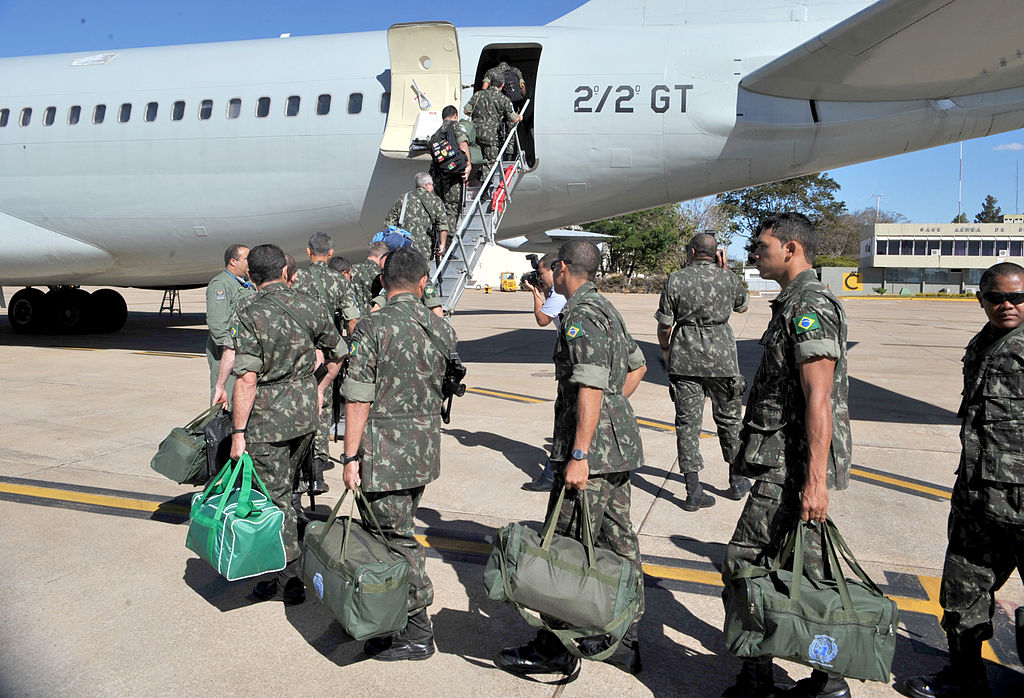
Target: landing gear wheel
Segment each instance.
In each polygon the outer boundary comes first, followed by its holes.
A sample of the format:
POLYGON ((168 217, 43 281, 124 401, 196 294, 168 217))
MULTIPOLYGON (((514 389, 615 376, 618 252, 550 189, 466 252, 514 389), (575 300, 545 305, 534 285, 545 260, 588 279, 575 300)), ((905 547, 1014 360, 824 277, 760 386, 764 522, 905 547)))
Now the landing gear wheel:
POLYGON ((128 312, 126 302, 120 293, 111 289, 101 289, 92 293, 91 298, 94 310, 95 331, 109 333, 116 332, 123 328, 127 320, 128 312))
POLYGON ((49 304, 47 294, 37 288, 26 288, 16 292, 8 305, 8 316, 13 331, 17 333, 35 333, 44 331, 48 322, 49 310, 49 304))
POLYGON ((91 294, 81 289, 75 288, 59 288, 50 291, 47 295, 50 300, 53 312, 53 330, 62 334, 84 333, 92 329, 93 319, 93 306, 91 294))

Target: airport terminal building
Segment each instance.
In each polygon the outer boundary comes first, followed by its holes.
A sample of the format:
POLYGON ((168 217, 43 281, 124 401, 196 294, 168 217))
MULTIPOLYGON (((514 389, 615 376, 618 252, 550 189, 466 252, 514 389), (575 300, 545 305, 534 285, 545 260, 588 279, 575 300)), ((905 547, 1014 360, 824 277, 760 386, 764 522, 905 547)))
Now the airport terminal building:
POLYGON ((872 293, 872 289, 884 286, 888 294, 951 293, 972 292, 976 290, 982 273, 986 268, 1003 261, 1011 261, 1024 265, 1024 215, 1006 215, 1003 223, 915 223, 879 224, 867 229, 861 241, 860 260, 860 276, 864 293, 872 293))

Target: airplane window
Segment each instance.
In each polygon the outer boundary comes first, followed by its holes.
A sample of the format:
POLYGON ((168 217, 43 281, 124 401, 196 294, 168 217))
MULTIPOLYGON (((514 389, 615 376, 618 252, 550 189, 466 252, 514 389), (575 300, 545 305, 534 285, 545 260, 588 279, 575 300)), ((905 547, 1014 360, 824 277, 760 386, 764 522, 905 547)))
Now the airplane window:
POLYGON ((227 119, 235 119, 239 117, 241 109, 241 98, 233 98, 229 100, 227 115, 227 119))
POLYGON ((53 124, 55 120, 56 108, 52 106, 47 108, 44 112, 43 122, 44 126, 49 126, 53 124))
POLYGON ((260 97, 257 104, 256 115, 259 118, 263 118, 269 116, 271 101, 269 97, 260 97))
POLYGON ((175 102, 172 107, 171 116, 172 121, 179 121, 183 119, 185 108, 185 102, 180 100, 175 102))
POLYGON ((31 121, 32 109, 30 108, 23 108, 21 112, 21 117, 19 122, 22 127, 29 125, 31 121))
POLYGON ((0 127, 6 127, 9 119, 9 109, 5 108, 0 110, 0 127))
POLYGON ((103 123, 105 116, 105 112, 106 108, 104 104, 100 104, 95 107, 93 117, 93 124, 99 124, 103 123))
POLYGON ((296 116, 299 112, 300 99, 299 96, 291 96, 287 99, 286 106, 286 116, 296 116))
POLYGON ((357 92, 349 95, 348 104, 348 113, 353 114, 358 114, 362 111, 363 94, 357 92))
POLYGON ((150 122, 154 121, 157 117, 158 109, 158 102, 151 102, 147 104, 144 119, 146 122, 150 122))
POLYGON ((123 103, 120 107, 118 117, 118 121, 121 123, 127 123, 130 119, 132 107, 131 103, 123 103))
POLYGON ((317 115, 325 115, 329 113, 332 99, 330 94, 322 94, 318 96, 316 110, 317 115))
POLYGON ((81 106, 76 105, 69 108, 68 121, 68 125, 75 125, 80 122, 81 110, 81 106))
POLYGON ((200 106, 199 117, 202 120, 206 120, 210 119, 212 115, 213 101, 208 99, 202 101, 200 106))
POLYGON ((386 92, 381 95, 379 108, 381 113, 388 113, 390 104, 390 100, 391 96, 390 92, 386 92))

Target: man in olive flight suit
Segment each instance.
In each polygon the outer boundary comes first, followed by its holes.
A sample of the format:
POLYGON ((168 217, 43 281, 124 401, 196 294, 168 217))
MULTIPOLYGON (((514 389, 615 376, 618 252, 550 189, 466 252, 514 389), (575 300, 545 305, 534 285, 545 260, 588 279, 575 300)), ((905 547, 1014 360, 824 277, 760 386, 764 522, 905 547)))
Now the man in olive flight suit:
MULTIPOLYGON (((427 262, 418 252, 402 249, 389 253, 382 272, 387 293, 386 306, 360 320, 353 339, 349 369, 342 389, 346 401, 346 419, 344 481, 348 488, 362 487, 371 510, 389 543, 401 551, 410 564, 408 625, 393 635, 370 639, 364 646, 366 653, 379 660, 422 660, 434 655, 433 629, 426 609, 433 602, 433 587, 425 569, 425 551, 415 537, 414 518, 426 486, 440 475, 440 439, 442 384, 447 359, 456 347, 456 335, 449 325, 429 311, 420 299, 427 285, 427 262)), ((367 522, 370 518, 360 502, 361 518, 367 522)))
POLYGON ((237 379, 235 383, 231 458, 236 459, 248 452, 275 505, 284 513, 282 536, 288 565, 273 577, 256 584, 253 592, 258 600, 267 600, 276 596, 283 581, 283 601, 290 604, 301 603, 305 598, 304 587, 298 575, 300 555, 297 514, 291 504, 295 473, 312 441, 324 392, 338 372, 348 348, 330 317, 320 304, 308 296, 294 291, 287 286, 287 264, 284 252, 275 245, 260 245, 250 250, 250 274, 258 289, 256 296, 236 310, 236 324, 230 329, 234 337, 235 361, 233 370, 237 379), (317 349, 323 353, 328 370, 318 385, 314 375, 317 349))
MULTIPOLYGON (((982 643, 993 636, 994 595, 1015 569, 1024 578, 1024 448, 1020 434, 1024 431, 1024 268, 1014 263, 1000 263, 983 272, 977 297, 989 321, 969 343, 963 360, 964 386, 960 410, 962 451, 952 496, 948 527, 948 540, 939 598, 944 611, 941 624, 948 637, 949 664, 936 674, 909 678, 904 687, 907 694, 919 698, 966 696, 983 698, 991 694, 981 654, 982 643)), ((1018 648, 1022 646, 1021 612, 1018 608, 1018 648)))
MULTIPOLYGON (((354 290, 350 281, 341 274, 330 269, 327 264, 334 252, 332 237, 325 232, 316 232, 309 238, 306 250, 311 262, 310 266, 297 271, 292 289, 310 296, 320 303, 330 319, 334 320, 340 315, 344 329, 350 336, 360 315, 354 299, 354 290)), ((324 396, 324 401, 313 446, 314 494, 320 494, 330 491, 323 478, 323 472, 334 467, 329 450, 329 435, 331 428, 333 390, 327 390, 324 396)))
POLYGON ((435 259, 445 249, 448 231, 453 229, 443 202, 434 192, 434 182, 428 173, 420 172, 415 177, 415 188, 398 198, 385 218, 385 224, 398 226, 408 231, 412 237, 412 248, 428 260, 435 259))
MULTIPOLYGON (((567 535, 580 525, 575 516, 577 497, 586 497, 593 519, 590 523, 595 544, 632 561, 642 579, 640 549, 630 518, 630 473, 643 465, 642 443, 635 415, 628 399, 646 372, 644 357, 615 307, 596 290, 593 279, 600 264, 600 252, 591 242, 578 240, 562 244, 553 265, 555 290, 568 299, 562 312, 559 334, 553 357, 558 384, 551 459, 556 479, 547 504, 550 515, 564 486, 569 490, 558 514, 556 533, 567 535)), ((543 629, 526 646, 502 649, 496 662, 499 667, 516 674, 555 673, 574 674, 578 661, 552 632, 543 629)), ((637 627, 643 608, 643 601, 617 652, 607 661, 622 665, 635 674, 641 668, 637 627)), ((608 637, 588 638, 585 654, 592 655, 608 647, 608 637)))
POLYGON ((741 500, 749 488, 749 480, 732 472, 739 445, 739 431, 742 412, 741 400, 747 384, 739 373, 735 339, 728 321, 731 312, 744 313, 748 306, 748 294, 740 277, 716 263, 717 241, 713 235, 698 232, 687 245, 688 265, 668 276, 655 317, 658 322, 658 339, 666 358, 670 381, 669 391, 675 405, 675 425, 679 468, 686 480, 687 497, 682 506, 687 512, 713 506, 715 499, 704 492, 698 477, 703 465, 699 442, 705 399, 710 398, 723 458, 730 466, 730 499, 741 500))
POLYGON ((228 407, 234 384, 234 377, 230 374, 234 358, 233 341, 230 331, 233 313, 240 300, 256 293, 249 279, 247 259, 249 247, 239 244, 233 244, 224 251, 225 269, 212 279, 206 290, 206 311, 209 334, 206 346, 206 353, 210 369, 211 405, 220 402, 228 407), (219 393, 217 388, 221 375, 222 361, 225 365, 223 378, 224 390, 219 393))
MULTIPOLYGON (((762 222, 753 256, 763 278, 777 281, 783 289, 771 303, 772 317, 761 341, 764 353, 749 396, 740 437, 740 449, 735 473, 756 479, 727 548, 722 573, 727 598, 734 573, 749 565, 761 566, 779 554, 783 542, 801 521, 825 522, 831 489, 847 489, 850 478, 851 438, 848 407, 847 324, 845 311, 832 292, 818 281, 812 267, 819 238, 812 224, 802 213, 782 213, 762 222)), ((728 698, 778 696, 772 680, 772 656, 745 659, 736 683, 722 694, 728 698)), ((810 678, 800 680, 785 696, 845 698, 850 694, 845 678, 814 669, 810 678)), ((820 535, 809 535, 803 573, 815 580, 826 576, 820 535)))

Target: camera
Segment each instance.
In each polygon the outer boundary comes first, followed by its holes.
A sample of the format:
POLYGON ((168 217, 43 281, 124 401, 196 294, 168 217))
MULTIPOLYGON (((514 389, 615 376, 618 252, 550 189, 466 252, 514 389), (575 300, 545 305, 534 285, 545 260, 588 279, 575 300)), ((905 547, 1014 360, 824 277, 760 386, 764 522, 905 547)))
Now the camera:
POLYGON ((442 392, 442 402, 441 415, 442 421, 446 424, 450 423, 450 415, 453 397, 465 395, 466 387, 462 382, 468 372, 461 361, 457 352, 452 352, 446 362, 445 373, 443 377, 441 386, 442 392))
POLYGON ((533 270, 524 274, 521 278, 521 281, 529 284, 535 288, 542 289, 544 284, 541 280, 539 269, 539 260, 537 254, 528 254, 527 258, 531 263, 533 270))

